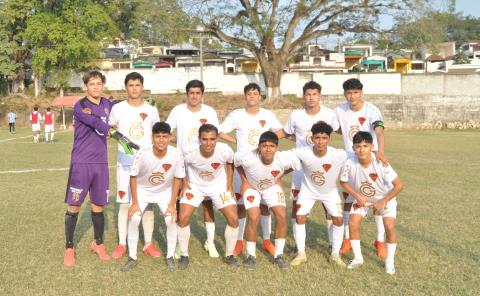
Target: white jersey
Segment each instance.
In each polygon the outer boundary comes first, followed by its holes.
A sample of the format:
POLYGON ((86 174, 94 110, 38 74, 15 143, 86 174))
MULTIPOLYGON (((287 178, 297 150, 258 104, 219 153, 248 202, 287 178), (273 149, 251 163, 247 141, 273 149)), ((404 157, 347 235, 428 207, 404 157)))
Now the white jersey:
MULTIPOLYGON (((114 105, 111 110, 109 117, 109 124, 116 127, 117 132, 118 131, 128 138, 133 142, 141 147, 148 147, 152 145, 152 128, 155 123, 160 121, 158 110, 154 107, 146 103, 140 106, 131 106, 126 100, 114 105)), ((133 161, 133 155, 126 155, 121 145, 118 145, 118 149, 117 160, 118 164, 125 165, 125 166, 132 165, 133 161)))
POLYGON ((228 114, 224 121, 220 126, 219 131, 223 133, 229 133, 235 130, 236 136, 237 151, 242 153, 251 151, 257 148, 260 135, 266 131, 276 131, 282 128, 282 126, 272 111, 262 108, 261 107, 257 114, 253 115, 247 113, 243 107, 242 109, 237 109, 228 114))
POLYGON ((293 149, 293 153, 300 162, 303 170, 303 175, 301 183, 301 191, 309 191, 309 195, 321 198, 327 198, 333 195, 338 195, 337 183, 344 164, 347 159, 347 153, 342 149, 338 149, 328 146, 326 155, 319 157, 314 154, 313 148, 307 147, 293 149))
MULTIPOLYGON (((174 147, 169 145, 165 156, 161 159, 157 158, 154 154, 152 146, 142 148, 135 154, 133 164, 130 173, 131 176, 137 176, 137 187, 140 188, 150 196, 156 196, 172 187, 174 178, 185 178, 185 171, 183 158, 180 152, 174 147)), ((158 202, 158 200, 150 200, 147 202, 158 202)))
POLYGON ((211 195, 217 194, 226 191, 227 179, 225 168, 225 163, 233 163, 234 152, 229 146, 223 143, 217 143, 215 149, 214 153, 210 158, 206 158, 201 155, 198 142, 197 144, 192 143, 185 148, 184 156, 186 175, 188 181, 192 187, 202 192, 211 193, 211 195))
POLYGON ((322 121, 328 124, 332 127, 334 131, 338 130, 339 124, 335 114, 332 109, 321 105, 320 111, 314 115, 310 115, 303 109, 299 109, 295 110, 291 113, 285 126, 284 125, 284 130, 286 133, 295 135, 296 139, 296 148, 309 147, 313 146, 312 136, 311 129, 313 125, 318 122, 322 121))
POLYGON ((341 181, 350 183, 356 192, 360 193, 373 202, 382 198, 394 188, 392 183, 398 176, 397 174, 390 165, 386 166, 386 167, 378 163, 373 153, 372 154, 372 162, 368 168, 365 168, 361 166, 355 154, 346 161, 340 177, 341 181))
POLYGON ((350 109, 348 102, 345 102, 335 108, 335 112, 340 123, 340 126, 345 147, 344 147, 347 152, 353 152, 353 136, 359 131, 364 131, 368 132, 372 135, 373 139, 374 151, 378 150, 378 143, 373 123, 379 121, 383 121, 380 110, 372 104, 368 102, 364 102, 362 109, 356 112, 350 109))
POLYGON ((299 169, 298 164, 291 152, 286 151, 282 152, 276 152, 272 163, 266 166, 261 160, 259 153, 255 151, 245 153, 237 152, 234 157, 235 165, 237 167, 242 166, 248 181, 253 188, 259 191, 265 190, 275 185, 278 179, 280 179, 284 172, 289 169, 299 169))
POLYGON ((172 130, 176 128, 177 146, 182 152, 186 145, 198 139, 198 130, 201 125, 208 123, 213 125, 218 128, 219 124, 216 111, 210 106, 202 104, 201 109, 197 112, 193 112, 188 109, 187 104, 183 103, 174 107, 171 111, 166 121, 171 126, 172 130))

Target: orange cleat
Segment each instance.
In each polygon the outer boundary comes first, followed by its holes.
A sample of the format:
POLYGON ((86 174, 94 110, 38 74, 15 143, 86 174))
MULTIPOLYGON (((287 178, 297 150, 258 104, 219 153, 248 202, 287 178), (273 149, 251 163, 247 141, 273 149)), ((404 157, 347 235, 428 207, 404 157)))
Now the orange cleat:
POLYGON ((233 255, 237 256, 242 253, 243 249, 243 240, 237 240, 235 247, 233 251, 233 255))
POLYGON ((161 257, 161 253, 156 249, 153 243, 149 243, 148 245, 144 246, 143 251, 146 254, 152 257, 161 257))
POLYGON ((66 250, 65 248, 64 259, 64 266, 67 267, 73 267, 75 264, 75 253, 74 248, 67 248, 66 250))
POLYGON ((376 240, 375 239, 374 245, 377 251, 377 255, 378 257, 385 258, 387 254, 387 251, 384 242, 383 242, 376 240))
POLYGON ((125 254, 127 250, 125 246, 121 244, 119 244, 113 252, 111 256, 113 259, 117 259, 122 257, 125 254))
POLYGON ((351 248, 351 244, 349 239, 344 239, 343 242, 342 246, 340 250, 340 254, 344 254, 348 252, 351 248))
POLYGON ((271 240, 269 239, 262 241, 262 249, 263 249, 267 252, 273 256, 274 256, 275 252, 275 247, 271 240))
POLYGON ((110 256, 107 253, 104 244, 97 245, 95 241, 93 241, 90 246, 90 248, 92 252, 97 254, 100 260, 107 261, 105 260, 110 260, 110 256))

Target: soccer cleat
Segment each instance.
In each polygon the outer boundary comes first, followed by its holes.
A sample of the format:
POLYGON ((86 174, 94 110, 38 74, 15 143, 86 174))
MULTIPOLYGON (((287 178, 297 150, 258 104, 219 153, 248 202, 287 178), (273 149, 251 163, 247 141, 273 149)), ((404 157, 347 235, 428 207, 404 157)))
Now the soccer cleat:
POLYGON ((173 257, 170 257, 166 259, 167 269, 170 271, 172 271, 176 269, 176 265, 173 257))
POLYGON ((233 251, 233 255, 237 256, 238 255, 242 253, 243 249, 243 240, 237 240, 235 247, 233 251))
POLYGON ((385 258, 387 254, 387 251, 384 242, 383 242, 376 240, 375 239, 374 245, 377 251, 377 255, 378 257, 385 258))
POLYGON ((282 255, 278 255, 275 259, 274 257, 273 263, 279 267, 281 269, 288 269, 289 267, 289 263, 284 260, 282 255))
POLYGON ((295 246, 291 251, 289 255, 291 256, 289 257, 296 257, 298 254, 298 248, 295 246))
POLYGON ((363 265, 364 262, 363 259, 354 259, 350 261, 347 267, 347 269, 355 269, 363 265))
POLYGON ((137 265, 137 260, 133 259, 134 258, 129 257, 126 263, 121 267, 121 271, 126 272, 132 269, 133 268, 137 265))
POLYGON ((65 248, 64 259, 64 266, 67 267, 73 267, 75 264, 75 253, 74 248, 67 248, 66 250, 65 248))
POLYGON ((342 246, 340 250, 340 254, 344 254, 348 252, 351 248, 351 244, 349 239, 344 239, 343 242, 342 246))
POLYGON ((100 260, 107 261, 105 260, 110 260, 110 256, 107 253, 104 244, 97 245, 95 241, 93 241, 90 246, 90 248, 92 252, 97 254, 100 260))
POLYGON ((179 261, 178 264, 178 268, 183 270, 187 268, 189 264, 189 257, 187 256, 181 256, 179 261))
POLYGON ((304 253, 297 253, 296 257, 291 261, 291 265, 293 266, 297 266, 302 264, 306 262, 307 260, 306 254, 304 253))
POLYGON ((235 256, 231 255, 230 255, 225 258, 225 262, 230 266, 237 267, 240 265, 238 261, 235 256))
POLYGON ((210 244, 206 241, 204 244, 204 249, 208 252, 210 257, 214 258, 218 258, 219 256, 218 252, 214 244, 210 244))
POLYGON ((143 251, 146 254, 152 257, 161 257, 161 253, 156 249, 153 243, 149 243, 148 245, 144 246, 143 251))
POLYGON ((274 256, 275 252, 275 247, 271 240, 269 239, 262 241, 262 249, 264 250, 271 255, 274 256))
POLYGON ((113 259, 117 259, 122 257, 125 254, 127 250, 125 246, 121 244, 119 244, 113 252, 111 256, 113 259))
POLYGON ((387 262, 386 260, 385 265, 385 270, 387 274, 393 275, 395 274, 395 270, 394 263, 392 262, 387 262))
POLYGON ((248 256, 245 263, 244 262, 244 267, 249 270, 254 270, 256 267, 256 257, 251 255, 248 255, 248 256))
POLYGON ((339 254, 338 254, 331 254, 329 258, 329 262, 338 266, 341 267, 345 268, 346 266, 345 261, 344 263, 339 254))

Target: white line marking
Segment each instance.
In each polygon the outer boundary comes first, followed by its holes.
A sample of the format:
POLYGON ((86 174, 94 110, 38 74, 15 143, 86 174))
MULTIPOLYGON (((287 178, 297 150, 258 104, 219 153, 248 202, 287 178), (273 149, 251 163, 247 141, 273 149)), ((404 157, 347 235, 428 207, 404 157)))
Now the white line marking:
MULTIPOLYGON (((33 135, 29 135, 27 136, 17 137, 13 138, 9 138, 1 140, 0 139, 0 143, 2 143, 14 140, 21 139, 29 138, 33 138, 33 135)), ((69 130, 63 130, 65 131, 60 131, 56 132, 58 131, 55 132, 56 134, 61 133, 69 132, 69 130)))
MULTIPOLYGON (((45 169, 32 169, 16 170, 0 171, 0 174, 20 174, 27 173, 46 172, 64 171, 68 171, 70 169, 68 168, 49 168, 45 169)), ((109 168, 114 168, 117 166, 109 166, 109 168)))

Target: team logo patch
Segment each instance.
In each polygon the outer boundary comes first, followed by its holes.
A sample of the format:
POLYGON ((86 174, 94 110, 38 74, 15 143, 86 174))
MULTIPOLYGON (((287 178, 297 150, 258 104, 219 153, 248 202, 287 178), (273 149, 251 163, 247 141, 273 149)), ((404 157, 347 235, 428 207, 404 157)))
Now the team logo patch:
POLYGON ((264 125, 265 127, 266 121, 265 120, 259 120, 259 122, 263 129, 264 125))
POLYGON ((189 200, 191 200, 194 196, 192 193, 188 192, 186 194, 185 192, 185 197, 189 200))
POLYGON ((322 167, 324 168, 325 172, 328 172, 332 165, 330 164, 323 164, 322 167))
POLYGON ((123 199, 124 195, 125 197, 126 192, 122 191, 118 191, 118 197, 119 195, 120 199, 123 199))
POLYGON ((267 188, 268 188, 273 185, 271 181, 272 180, 267 179, 263 179, 258 182, 257 187, 262 190, 266 189, 267 188))
POLYGON ((310 131, 308 131, 306 135, 306 136, 305 140, 308 145, 312 145, 314 144, 313 141, 312 132, 310 131))
POLYGON ((253 202, 255 198, 253 195, 249 195, 251 196, 247 196, 246 198, 250 203, 254 203, 253 202))
POLYGON ((150 184, 155 185, 159 185, 164 183, 165 181, 164 173, 160 172, 155 172, 157 173, 152 173, 148 180, 150 184))
POLYGON ((256 129, 251 129, 249 134, 248 137, 248 141, 251 146, 255 146, 258 145, 259 135, 260 137, 260 131, 256 129))
POLYGON ((377 180, 378 176, 376 173, 370 173, 369 175, 371 179, 375 182, 377 180))
POLYGON ((140 117, 141 117, 143 121, 147 118, 148 114, 146 113, 142 113, 144 112, 140 113, 140 117))
POLYGON ((76 188, 72 187, 70 187, 70 188, 72 195, 72 199, 75 203, 76 202, 80 200, 80 196, 83 191, 83 189, 76 188))
POLYGON ((162 164, 162 166, 165 172, 169 172, 168 171, 171 167, 173 165, 169 164, 162 164))
POLYGON ((271 170, 271 174, 273 177, 277 177, 280 173, 280 171, 276 170, 272 171, 271 170))
POLYGON ((220 167, 220 163, 213 163, 211 164, 212 168, 214 168, 216 170, 220 167))
POLYGON ((292 192, 293 197, 297 197, 299 193, 299 190, 297 189, 291 189, 291 194, 292 192))
POLYGON ((202 179, 203 180, 207 182, 211 182, 214 178, 214 177, 213 173, 212 173, 208 171, 203 171, 199 173, 199 175, 202 179))
POLYGON ((374 187, 368 182, 361 182, 360 191, 363 195, 367 197, 371 197, 375 195, 376 193, 376 191, 374 187))
POLYGON ((366 120, 366 118, 364 117, 359 117, 358 120, 361 126, 362 124, 363 126, 363 124, 366 120))
POLYGON ((237 201, 238 200, 242 198, 242 195, 239 193, 235 193, 235 197, 237 201))
POLYGON ((202 126, 203 125, 207 123, 207 119, 206 119, 203 118, 199 120, 202 126))
POLYGON ((129 134, 131 139, 138 140, 144 137, 144 129, 141 123, 142 122, 133 122, 129 130, 129 134))
POLYGON ((348 138, 352 141, 355 134, 359 131, 359 127, 356 125, 352 125, 351 127, 350 125, 350 130, 348 132, 348 138))
POLYGON ((316 171, 314 172, 313 172, 310 178, 315 185, 321 186, 325 184, 325 179, 324 172, 316 171))
POLYGON ((92 113, 90 108, 83 108, 82 111, 83 113, 91 115, 92 113))

